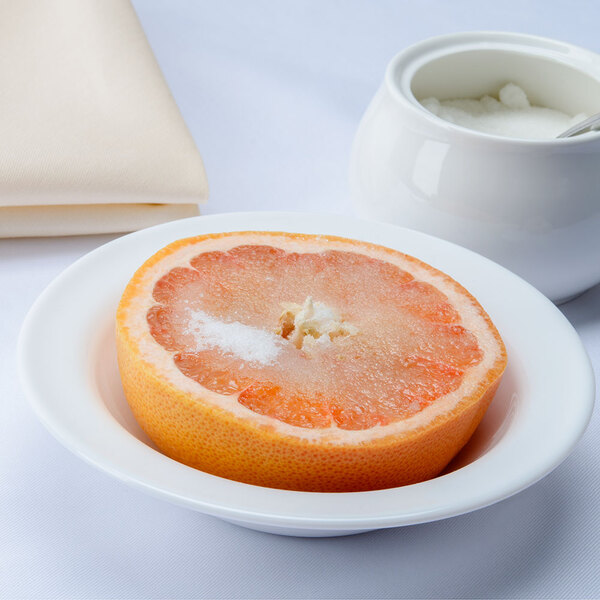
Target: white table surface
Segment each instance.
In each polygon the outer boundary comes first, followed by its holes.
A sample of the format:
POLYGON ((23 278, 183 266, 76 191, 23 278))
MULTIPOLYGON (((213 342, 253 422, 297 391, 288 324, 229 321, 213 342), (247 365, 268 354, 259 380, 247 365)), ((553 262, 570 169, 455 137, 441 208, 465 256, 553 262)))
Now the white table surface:
MULTIPOLYGON (((436 597, 499 598, 600 597, 600 422, 597 409, 588 431, 571 456, 557 470, 527 491, 489 508, 441 522, 336 539, 294 539, 253 532, 151 498, 90 467, 59 445, 39 424, 26 402, 16 377, 15 344, 24 313, 49 281, 78 257, 115 236, 0 241, 0 399, 0 598, 423 598, 436 597)), ((470 29, 515 30, 554 37, 600 51, 599 8, 596 2, 445 1, 201 1, 136 0, 135 5, 173 93, 205 158, 212 196, 204 212, 270 209, 348 211, 347 168, 350 145, 359 119, 378 84, 388 59, 406 45, 432 35, 470 29)), ((583 338, 598 374, 600 367, 600 286, 561 308, 583 338)))

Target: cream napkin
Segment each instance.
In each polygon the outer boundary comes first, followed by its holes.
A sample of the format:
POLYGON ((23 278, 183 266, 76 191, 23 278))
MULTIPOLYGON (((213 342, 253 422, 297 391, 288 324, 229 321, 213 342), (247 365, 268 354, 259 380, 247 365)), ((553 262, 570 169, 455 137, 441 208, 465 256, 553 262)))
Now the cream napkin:
POLYGON ((207 198, 207 181, 201 157, 164 80, 129 0, 0 0, 0 237, 55 235, 128 231, 165 221, 198 213, 197 204, 207 198))

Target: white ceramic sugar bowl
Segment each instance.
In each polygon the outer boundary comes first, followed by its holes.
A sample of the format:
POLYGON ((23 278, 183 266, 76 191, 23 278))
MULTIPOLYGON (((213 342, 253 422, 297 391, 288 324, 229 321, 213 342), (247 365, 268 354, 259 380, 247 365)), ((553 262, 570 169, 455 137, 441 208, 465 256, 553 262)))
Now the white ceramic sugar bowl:
POLYGON ((500 137, 470 130, 440 119, 424 108, 417 100, 433 96, 441 99, 473 97, 497 93, 504 84, 512 81, 524 89, 533 104, 554 108, 570 114, 600 112, 600 55, 554 40, 525 35, 494 32, 473 32, 432 38, 402 51, 389 64, 383 84, 363 117, 355 141, 351 163, 351 190, 356 211, 363 217, 390 222, 427 232, 475 250, 519 274, 556 302, 566 301, 600 281, 600 132, 566 139, 537 141, 500 137))

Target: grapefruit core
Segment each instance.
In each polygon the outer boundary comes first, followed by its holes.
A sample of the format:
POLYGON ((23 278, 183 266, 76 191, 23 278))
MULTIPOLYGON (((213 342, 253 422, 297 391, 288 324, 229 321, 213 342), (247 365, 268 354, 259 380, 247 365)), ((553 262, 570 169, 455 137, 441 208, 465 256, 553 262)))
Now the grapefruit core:
POLYGON ((198 236, 177 241, 162 249, 142 265, 127 286, 117 310, 117 343, 119 367, 126 397, 140 425, 166 456, 209 473, 249 484, 293 490, 337 492, 369 490, 412 484, 436 476, 466 443, 481 420, 495 392, 506 365, 506 351, 497 330, 479 303, 452 278, 415 258, 381 246, 343 238, 271 232, 238 232, 198 236))

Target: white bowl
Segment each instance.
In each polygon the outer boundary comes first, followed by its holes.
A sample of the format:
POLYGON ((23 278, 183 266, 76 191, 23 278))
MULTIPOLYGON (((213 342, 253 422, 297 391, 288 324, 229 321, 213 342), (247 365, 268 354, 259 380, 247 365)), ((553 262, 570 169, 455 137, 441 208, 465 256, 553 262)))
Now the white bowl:
POLYGON ((417 101, 432 96, 443 99, 473 97, 497 93, 504 84, 511 81, 524 88, 532 102, 572 114, 600 112, 600 56, 565 43, 526 35, 491 32, 473 32, 436 37, 417 44, 398 54, 388 66, 385 79, 362 120, 356 136, 350 169, 352 197, 359 215, 421 230, 473 249, 516 272, 557 303, 565 300, 600 282, 600 132, 566 139, 536 141, 499 137, 463 128, 436 117, 417 101))
POLYGON ((23 326, 19 343, 19 374, 30 402, 42 422, 64 445, 91 464, 140 489, 163 499, 252 528, 287 535, 333 536, 437 520, 481 508, 516 493, 544 476, 565 458, 584 431, 591 414, 594 395, 594 381, 591 366, 576 332, 553 304, 523 280, 485 258, 457 246, 414 231, 335 215, 279 213, 246 213, 192 218, 151 228, 109 242, 76 262, 53 281, 32 307, 23 326), (474 437, 442 476, 422 483, 399 488, 357 493, 308 493, 257 487, 213 476, 178 463, 158 452, 136 423, 124 398, 117 367, 114 331, 115 312, 122 291, 137 267, 156 251, 176 239, 205 233, 240 230, 277 230, 338 235, 378 243, 412 254, 449 273, 478 297, 497 326, 507 345, 509 364, 498 393, 474 437))

